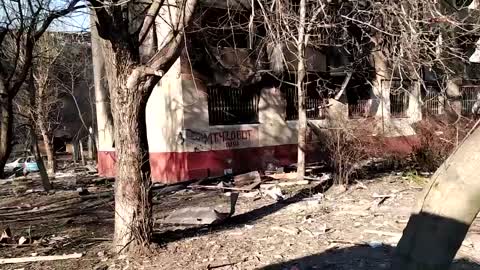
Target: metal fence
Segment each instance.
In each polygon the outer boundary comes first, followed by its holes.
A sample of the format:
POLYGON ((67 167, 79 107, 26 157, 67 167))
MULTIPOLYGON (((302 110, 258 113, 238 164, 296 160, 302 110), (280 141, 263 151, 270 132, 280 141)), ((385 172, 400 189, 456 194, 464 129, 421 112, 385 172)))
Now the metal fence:
POLYGON ((462 87, 461 88, 461 114, 465 116, 472 116, 474 113, 474 107, 479 107, 477 106, 474 105, 478 102, 479 102, 478 95, 480 92, 480 86, 464 86, 462 87))
POLYGON ((437 89, 431 86, 427 86, 425 90, 424 102, 423 107, 423 113, 431 115, 437 115, 442 114, 443 110, 443 104, 441 101, 441 95, 439 89, 437 89))
POLYGON ((373 99, 370 99, 366 100, 358 100, 353 104, 349 103, 348 106, 348 114, 349 118, 356 119, 362 118, 366 118, 371 116, 371 107, 373 103, 373 99))
MULTIPOLYGON (((305 103, 306 109, 307 119, 313 119, 311 120, 320 119, 326 119, 326 110, 324 100, 318 96, 311 95, 307 95, 305 103)), ((298 93, 296 88, 290 87, 285 90, 286 108, 286 120, 298 120, 298 93)))
POLYGON ((257 93, 250 89, 244 89, 221 87, 216 88, 214 87, 208 87, 208 102, 209 124, 212 125, 224 125, 245 124, 258 123, 258 107, 259 97, 257 93))

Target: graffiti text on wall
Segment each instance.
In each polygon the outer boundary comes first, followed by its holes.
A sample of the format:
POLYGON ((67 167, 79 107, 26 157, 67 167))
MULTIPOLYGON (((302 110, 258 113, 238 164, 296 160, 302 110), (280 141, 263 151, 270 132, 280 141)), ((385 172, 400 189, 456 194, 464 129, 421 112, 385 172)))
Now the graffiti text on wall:
POLYGON ((251 142, 254 130, 233 130, 208 132, 201 132, 188 129, 187 128, 186 133, 187 142, 188 141, 196 143, 207 144, 211 146, 216 145, 223 147, 229 148, 238 147, 242 146, 245 142, 251 142))

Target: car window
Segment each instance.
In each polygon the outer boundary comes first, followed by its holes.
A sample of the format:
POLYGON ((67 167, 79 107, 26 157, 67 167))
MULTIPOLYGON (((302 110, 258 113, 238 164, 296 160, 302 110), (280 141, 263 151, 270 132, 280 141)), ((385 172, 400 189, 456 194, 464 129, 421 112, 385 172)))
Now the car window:
POLYGON ((20 158, 18 161, 18 163, 24 163, 25 161, 25 159, 24 158, 20 158))

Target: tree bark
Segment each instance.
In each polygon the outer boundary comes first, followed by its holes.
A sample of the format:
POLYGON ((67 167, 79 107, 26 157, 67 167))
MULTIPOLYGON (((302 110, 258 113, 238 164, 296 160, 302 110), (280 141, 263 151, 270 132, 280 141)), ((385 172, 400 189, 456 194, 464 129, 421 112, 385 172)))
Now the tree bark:
POLYGON ((84 167, 86 164, 84 152, 83 142, 80 139, 79 144, 79 150, 81 162, 81 163, 84 167))
POLYGON ((305 175, 305 159, 306 143, 307 121, 305 102, 304 80, 305 76, 305 28, 306 6, 306 0, 300 0, 300 15, 299 30, 297 48, 298 57, 297 74, 297 81, 298 103, 298 141, 297 174, 297 180, 303 180, 305 175))
POLYGON ((111 104, 113 113, 114 127, 122 127, 114 129, 114 136, 116 155, 115 213, 114 248, 117 252, 135 250, 149 245, 153 228, 151 197, 150 187, 151 183, 150 174, 150 165, 148 159, 148 146, 146 130, 145 108, 149 93, 155 82, 147 82, 146 77, 135 69, 135 61, 129 60, 135 57, 126 49, 118 48, 114 51, 110 51, 109 56, 114 64, 108 68, 117 75, 109 78, 111 104))
MULTIPOLYGON (((164 30, 160 36, 161 42, 148 43, 153 46, 152 50, 143 51, 144 44, 142 34, 138 37, 130 34, 128 26, 135 23, 118 16, 123 16, 121 10, 111 6, 106 7, 99 1, 91 1, 96 15, 98 35, 109 42, 103 42, 107 78, 111 101, 114 127, 114 140, 116 155, 115 212, 114 250, 118 252, 128 251, 149 245, 153 228, 150 182, 150 165, 148 161, 148 145, 146 133, 146 125, 145 112, 147 100, 153 88, 179 57, 183 46, 184 29, 189 23, 198 0, 183 1, 179 6, 176 0, 167 0, 168 4, 162 2, 153 4, 148 8, 147 17, 142 25, 141 33, 145 33, 157 29, 152 19, 158 16, 163 8, 166 13, 164 18, 171 16, 172 23, 163 24, 164 30), (147 58, 144 52, 156 52, 147 58), (132 38, 136 39, 133 43, 132 38)), ((97 119, 99 126, 102 119, 97 119)))
POLYGON ((429 186, 425 187, 423 195, 418 202, 417 208, 410 218, 397 247, 392 267, 395 270, 415 270, 419 269, 426 270, 447 270, 464 239, 469 227, 477 215, 480 209, 480 183, 478 179, 478 164, 480 164, 480 130, 476 129, 440 167, 432 177, 429 186))
POLYGON ((38 124, 40 131, 41 135, 42 135, 44 147, 47 155, 47 172, 51 174, 55 173, 56 167, 56 161, 53 144, 53 139, 51 135, 50 137, 46 130, 43 123, 40 120, 38 124))
POLYGON ((36 133, 34 127, 34 123, 31 123, 31 128, 30 132, 31 140, 32 151, 34 155, 39 171, 41 178, 42 184, 44 188, 44 190, 48 192, 52 189, 52 186, 49 180, 48 174, 45 167, 38 145, 38 142, 36 133))
MULTIPOLYGON (((39 149, 38 144, 35 121, 34 117, 30 117, 30 129, 31 145, 31 149, 34 155, 40 173, 42 184, 44 188, 47 192, 52 189, 51 183, 50 183, 46 169, 39 149)), ((28 82, 29 86, 30 96, 30 104, 31 108, 36 108, 36 91, 34 82, 33 73, 30 73, 30 78, 28 82)))
POLYGON ((0 112, 1 116, 0 121, 0 178, 4 178, 4 168, 7 161, 10 155, 12 149, 11 140, 12 136, 13 120, 13 116, 12 100, 6 95, 0 95, 0 112))

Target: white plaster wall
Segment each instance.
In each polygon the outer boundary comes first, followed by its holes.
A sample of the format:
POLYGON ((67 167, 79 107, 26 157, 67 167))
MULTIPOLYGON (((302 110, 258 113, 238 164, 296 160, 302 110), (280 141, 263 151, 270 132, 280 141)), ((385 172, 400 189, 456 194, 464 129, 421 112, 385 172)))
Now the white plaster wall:
POLYGON ((182 83, 180 73, 180 60, 177 60, 154 89, 148 101, 146 110, 147 132, 150 152, 184 152, 181 135, 183 125, 183 115, 182 83))
MULTIPOLYGON (((286 101, 281 92, 280 89, 272 87, 273 88, 265 88, 261 90, 259 105, 259 141, 261 146, 270 146, 295 143, 297 136, 296 123, 294 126, 287 124, 286 118, 286 101)), ((287 121, 290 122, 294 121, 287 121)))

